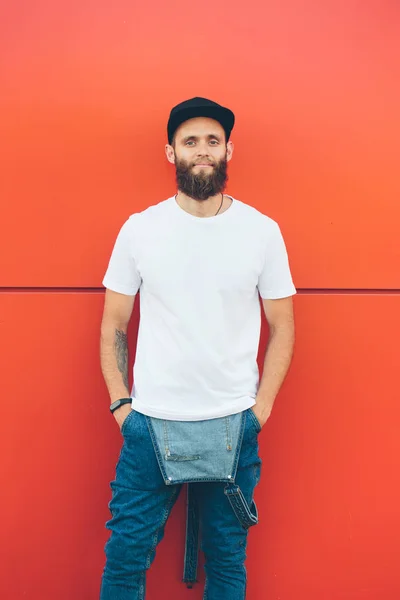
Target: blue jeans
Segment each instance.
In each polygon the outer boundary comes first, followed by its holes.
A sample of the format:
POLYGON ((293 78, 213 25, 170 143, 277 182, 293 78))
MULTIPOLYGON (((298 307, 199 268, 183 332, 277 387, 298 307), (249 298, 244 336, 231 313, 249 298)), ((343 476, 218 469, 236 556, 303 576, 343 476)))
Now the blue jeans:
MULTIPOLYGON (((111 482, 112 496, 109 506, 112 517, 105 525, 112 532, 105 546, 106 562, 102 576, 100 600, 144 600, 146 588, 146 573, 155 558, 156 548, 163 537, 165 525, 183 485, 165 485, 157 461, 145 416, 132 410, 122 425, 123 443, 116 469, 116 478, 111 482)), ((220 482, 193 483, 199 508, 201 528, 201 546, 206 560, 205 565, 206 579, 203 600, 245 600, 247 579, 245 564, 248 529, 244 527, 235 513, 224 491, 226 483, 220 482)), ((249 506, 252 504, 254 489, 260 479, 261 461, 258 455, 258 435, 260 427, 254 414, 250 408, 246 422, 235 482, 238 484, 249 506)))

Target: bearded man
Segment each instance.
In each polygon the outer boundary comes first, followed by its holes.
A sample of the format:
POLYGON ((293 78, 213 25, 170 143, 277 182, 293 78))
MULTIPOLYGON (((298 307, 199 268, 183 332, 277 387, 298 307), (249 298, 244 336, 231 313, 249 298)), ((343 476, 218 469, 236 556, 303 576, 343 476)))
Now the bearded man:
MULTIPOLYGON (((204 600, 243 600, 246 595, 246 547, 249 528, 259 521, 253 493, 262 473, 257 441, 290 365, 294 342, 293 296, 295 292, 281 230, 276 222, 250 205, 226 194, 227 166, 235 150, 230 137, 235 119, 233 112, 211 100, 198 97, 180 103, 171 110, 167 126, 168 143, 165 148, 168 161, 176 166, 177 194, 127 218, 118 235, 103 282, 106 290, 101 332, 101 367, 111 399, 110 409, 121 432, 122 445, 112 486, 111 519, 105 524, 112 532, 105 546, 106 560, 101 583, 100 600, 144 600, 147 575, 172 508, 184 484, 187 488, 187 530, 183 581, 192 587, 197 575, 197 553, 200 542, 206 558, 204 600), (129 389, 127 328, 138 291, 140 295, 140 320, 132 389, 129 389), (270 332, 261 382, 257 364, 262 304, 270 332)), ((161 590, 160 596, 169 598, 168 590, 161 590)))

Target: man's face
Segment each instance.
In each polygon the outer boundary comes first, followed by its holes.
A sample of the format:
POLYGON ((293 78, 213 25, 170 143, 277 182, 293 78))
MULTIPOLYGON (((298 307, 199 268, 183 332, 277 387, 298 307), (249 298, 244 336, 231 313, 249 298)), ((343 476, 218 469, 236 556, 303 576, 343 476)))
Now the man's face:
POLYGON ((185 122, 176 130, 172 147, 167 145, 167 149, 173 149, 172 153, 167 151, 168 160, 175 163, 178 189, 187 195, 197 200, 205 200, 222 192, 225 188, 227 180, 227 163, 232 154, 233 147, 231 143, 226 144, 224 129, 218 122, 212 119, 202 117, 191 119, 185 122))

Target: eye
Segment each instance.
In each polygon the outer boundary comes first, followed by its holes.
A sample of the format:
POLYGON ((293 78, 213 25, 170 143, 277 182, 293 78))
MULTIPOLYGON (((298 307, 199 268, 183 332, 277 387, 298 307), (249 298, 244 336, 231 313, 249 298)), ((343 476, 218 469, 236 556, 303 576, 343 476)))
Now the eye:
POLYGON ((188 140, 185 145, 190 145, 195 143, 194 140, 188 140))
POLYGON ((214 145, 218 145, 218 140, 211 140, 210 143, 214 145))

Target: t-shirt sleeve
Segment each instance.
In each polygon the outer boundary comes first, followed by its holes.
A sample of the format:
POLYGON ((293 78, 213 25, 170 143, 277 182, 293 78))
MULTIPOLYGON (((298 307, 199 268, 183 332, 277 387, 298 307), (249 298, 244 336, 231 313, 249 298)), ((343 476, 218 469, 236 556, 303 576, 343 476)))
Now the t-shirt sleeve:
POLYGON ((102 283, 106 288, 119 293, 127 295, 135 295, 139 289, 141 284, 141 277, 137 268, 133 252, 133 239, 132 224, 129 219, 123 225, 118 233, 105 275, 102 283))
POLYGON ((273 221, 272 226, 267 236, 267 239, 264 264, 262 271, 259 276, 258 285, 260 296, 264 299, 278 299, 287 297, 296 294, 296 290, 291 275, 286 247, 278 224, 273 221))

